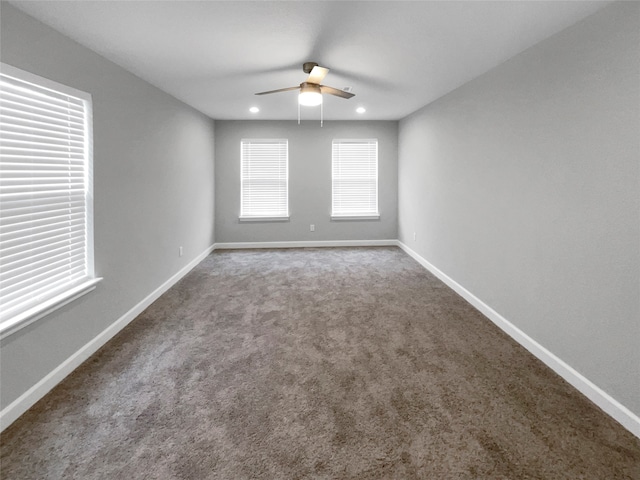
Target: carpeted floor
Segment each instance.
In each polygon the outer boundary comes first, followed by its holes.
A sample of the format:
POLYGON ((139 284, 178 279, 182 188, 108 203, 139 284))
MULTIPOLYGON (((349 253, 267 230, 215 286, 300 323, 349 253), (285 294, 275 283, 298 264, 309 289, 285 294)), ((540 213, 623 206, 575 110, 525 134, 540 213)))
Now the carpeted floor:
POLYGON ((612 420, 398 248, 318 249, 222 251, 212 254, 116 337, 1 435, 2 479, 444 479, 640 479, 640 441, 612 420))

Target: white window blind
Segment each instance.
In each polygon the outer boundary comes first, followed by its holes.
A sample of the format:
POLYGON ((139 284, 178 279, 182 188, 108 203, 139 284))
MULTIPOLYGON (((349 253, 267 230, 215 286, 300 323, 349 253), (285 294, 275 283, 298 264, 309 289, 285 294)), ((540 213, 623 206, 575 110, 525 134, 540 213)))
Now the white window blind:
POLYGON ((241 140, 241 212, 240 217, 249 219, 272 218, 288 218, 288 141, 280 139, 254 140, 241 140))
POLYGON ((379 215, 378 208, 378 144, 377 139, 366 139, 364 140, 333 140, 332 147, 332 217, 371 217, 379 215))
POLYGON ((19 318, 38 313, 38 306, 78 287, 93 276, 91 243, 92 239, 88 226, 91 207, 90 162, 91 121, 90 96, 69 88, 3 64, 0 74, 0 328, 13 323, 19 318))

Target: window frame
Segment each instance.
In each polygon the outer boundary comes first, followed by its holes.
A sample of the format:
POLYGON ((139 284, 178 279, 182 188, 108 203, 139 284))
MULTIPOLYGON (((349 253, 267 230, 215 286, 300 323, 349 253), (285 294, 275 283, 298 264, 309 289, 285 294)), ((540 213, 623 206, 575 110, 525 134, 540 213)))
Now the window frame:
POLYGON ((85 275, 66 285, 57 286, 39 295, 39 299, 32 301, 7 319, 0 320, 0 339, 12 334, 93 290, 102 279, 95 276, 94 259, 93 197, 93 123, 92 98, 90 94, 23 70, 4 63, 0 63, 0 75, 13 78, 20 82, 33 84, 40 89, 48 90, 80 100, 84 107, 85 116, 84 121, 84 173, 84 234, 85 242, 84 267, 85 275))
POLYGON ((379 199, 379 142, 377 138, 366 138, 362 139, 356 138, 350 138, 348 139, 332 139, 331 182, 331 211, 330 220, 335 221, 373 220, 380 220, 379 199), (338 143, 375 143, 375 192, 376 208, 375 212, 352 212, 338 213, 334 210, 335 204, 335 190, 336 162, 334 146, 338 143))
POLYGON ((282 138, 243 138, 240 142, 240 207, 239 220, 241 223, 250 222, 286 222, 290 220, 289 203, 289 148, 288 139, 282 138), (244 153, 244 147, 246 143, 282 144, 285 146, 285 193, 286 213, 276 214, 261 215, 249 212, 245 212, 245 189, 244 187, 246 179, 244 173, 245 160, 244 153))

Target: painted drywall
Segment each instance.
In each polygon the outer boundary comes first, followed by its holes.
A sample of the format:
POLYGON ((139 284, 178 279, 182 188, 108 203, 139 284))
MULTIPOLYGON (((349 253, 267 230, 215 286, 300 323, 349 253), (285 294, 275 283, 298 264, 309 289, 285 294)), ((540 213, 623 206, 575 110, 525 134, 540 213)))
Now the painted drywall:
POLYGON ((216 121, 216 243, 237 242, 311 241, 340 240, 376 240, 397 239, 397 122, 385 121, 328 121, 321 127, 319 121, 304 121, 299 125, 294 121, 216 121), (289 202, 290 220, 286 222, 241 223, 239 219, 240 207, 240 146, 242 138, 287 138, 289 147, 289 202), (378 138, 378 188, 380 220, 331 221, 331 150, 333 138, 378 138), (315 224, 315 232, 310 232, 310 224, 315 224))
POLYGON ((402 120, 399 127, 399 239, 634 413, 640 415, 640 209, 640 3, 620 1, 522 53, 489 72, 402 120))
POLYGON ((8 405, 209 247, 214 240, 214 124, 212 120, 124 70, 3 2, 1 9, 1 60, 5 63, 90 93, 93 98, 94 151, 94 219, 96 275, 104 278, 96 290, 3 340, 0 351, 1 408, 8 405), (184 255, 179 258, 178 247, 183 246, 184 255))

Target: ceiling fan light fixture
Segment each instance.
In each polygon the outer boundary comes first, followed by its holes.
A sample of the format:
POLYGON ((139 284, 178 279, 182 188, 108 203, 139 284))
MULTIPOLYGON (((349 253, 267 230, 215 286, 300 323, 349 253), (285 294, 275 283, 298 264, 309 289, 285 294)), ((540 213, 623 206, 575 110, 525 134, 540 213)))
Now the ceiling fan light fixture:
POLYGON ((299 104, 303 106, 316 106, 321 105, 323 100, 319 85, 311 84, 307 84, 305 83, 301 85, 300 93, 298 99, 299 104))

